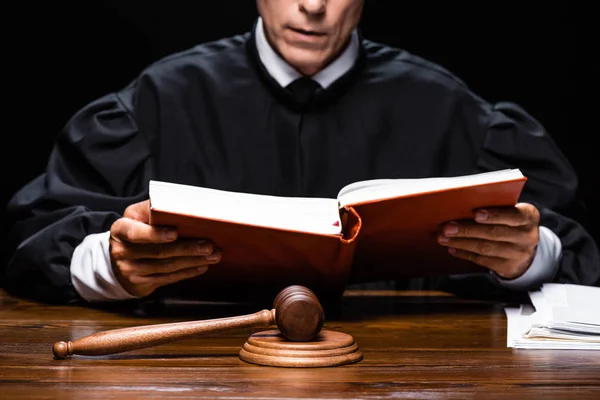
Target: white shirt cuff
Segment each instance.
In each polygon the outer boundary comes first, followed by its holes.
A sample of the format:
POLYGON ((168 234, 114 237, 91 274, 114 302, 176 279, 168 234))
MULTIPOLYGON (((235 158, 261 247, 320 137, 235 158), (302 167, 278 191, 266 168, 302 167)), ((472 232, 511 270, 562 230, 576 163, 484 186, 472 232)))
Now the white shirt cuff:
POLYGON ((499 284, 507 288, 517 290, 527 290, 545 283, 551 282, 556 274, 562 254, 562 243, 555 233, 546 227, 540 225, 539 230, 540 236, 533 262, 524 274, 514 279, 505 279, 492 272, 499 284))
POLYGON ((137 298, 124 290, 114 274, 110 260, 109 245, 109 231, 104 233, 92 234, 88 235, 75 249, 71 261, 70 269, 71 275, 71 280, 75 288, 82 298, 90 302, 102 302, 120 300, 133 299, 137 298))

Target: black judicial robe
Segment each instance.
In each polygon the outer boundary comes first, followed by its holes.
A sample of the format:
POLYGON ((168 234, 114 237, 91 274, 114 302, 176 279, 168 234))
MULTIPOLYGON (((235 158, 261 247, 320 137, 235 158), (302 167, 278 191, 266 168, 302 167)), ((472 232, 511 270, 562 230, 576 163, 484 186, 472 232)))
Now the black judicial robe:
MULTIPOLYGON (((405 51, 361 38, 360 57, 352 69, 326 90, 320 92, 308 108, 302 108, 270 77, 259 62, 252 32, 201 45, 165 58, 147 67, 127 87, 91 102, 72 117, 58 137, 45 172, 18 191, 7 206, 10 217, 19 221, 12 226, 8 243, 12 256, 7 266, 5 288, 10 292, 48 302, 81 302, 71 283, 69 269, 72 252, 87 234, 107 231, 128 205, 147 198, 150 178, 235 191, 288 196, 312 196, 335 197, 341 187, 353 181, 376 178, 410 178, 458 175, 512 167, 520 168, 528 178, 521 200, 534 203, 541 209, 541 223, 554 231, 562 241, 563 254, 555 281, 598 285, 600 277, 600 256, 594 241, 575 218, 581 215, 576 173, 539 122, 515 103, 490 104, 472 92, 461 80, 443 68, 405 51)), ((487 273, 461 283, 464 287, 486 291, 498 287, 487 273)))

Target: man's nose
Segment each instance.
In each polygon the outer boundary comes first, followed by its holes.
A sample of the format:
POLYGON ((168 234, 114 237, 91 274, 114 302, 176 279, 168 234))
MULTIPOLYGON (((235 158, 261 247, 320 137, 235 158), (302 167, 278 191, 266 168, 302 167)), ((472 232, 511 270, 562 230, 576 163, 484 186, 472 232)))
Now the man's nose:
POLYGON ((327 4, 327 0, 300 0, 299 5, 301 10, 309 14, 322 14, 325 12, 327 4))

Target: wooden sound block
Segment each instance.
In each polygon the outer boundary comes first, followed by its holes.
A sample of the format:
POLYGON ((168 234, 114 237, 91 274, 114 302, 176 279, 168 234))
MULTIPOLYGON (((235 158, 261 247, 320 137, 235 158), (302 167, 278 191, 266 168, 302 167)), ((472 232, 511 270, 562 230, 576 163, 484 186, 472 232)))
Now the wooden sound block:
POLYGON ((352 336, 341 332, 322 330, 315 339, 305 342, 296 342, 285 339, 278 329, 259 332, 251 335, 240 351, 239 355, 242 360, 250 363, 268 366, 283 367, 331 367, 354 363, 362 360, 362 353, 352 336))

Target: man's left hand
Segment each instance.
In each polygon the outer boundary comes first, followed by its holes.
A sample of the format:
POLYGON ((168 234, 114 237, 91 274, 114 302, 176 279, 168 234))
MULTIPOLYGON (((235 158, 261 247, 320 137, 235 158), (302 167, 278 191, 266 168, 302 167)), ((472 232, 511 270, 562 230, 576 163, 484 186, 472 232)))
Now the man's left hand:
POLYGON ((448 247, 449 253, 457 257, 468 260, 492 270, 501 277, 511 279, 521 276, 530 266, 534 258, 539 238, 539 226, 540 214, 536 207, 528 203, 520 203, 513 207, 499 208, 488 208, 474 211, 474 220, 464 220, 450 222, 444 225, 437 241, 442 245, 448 247))

